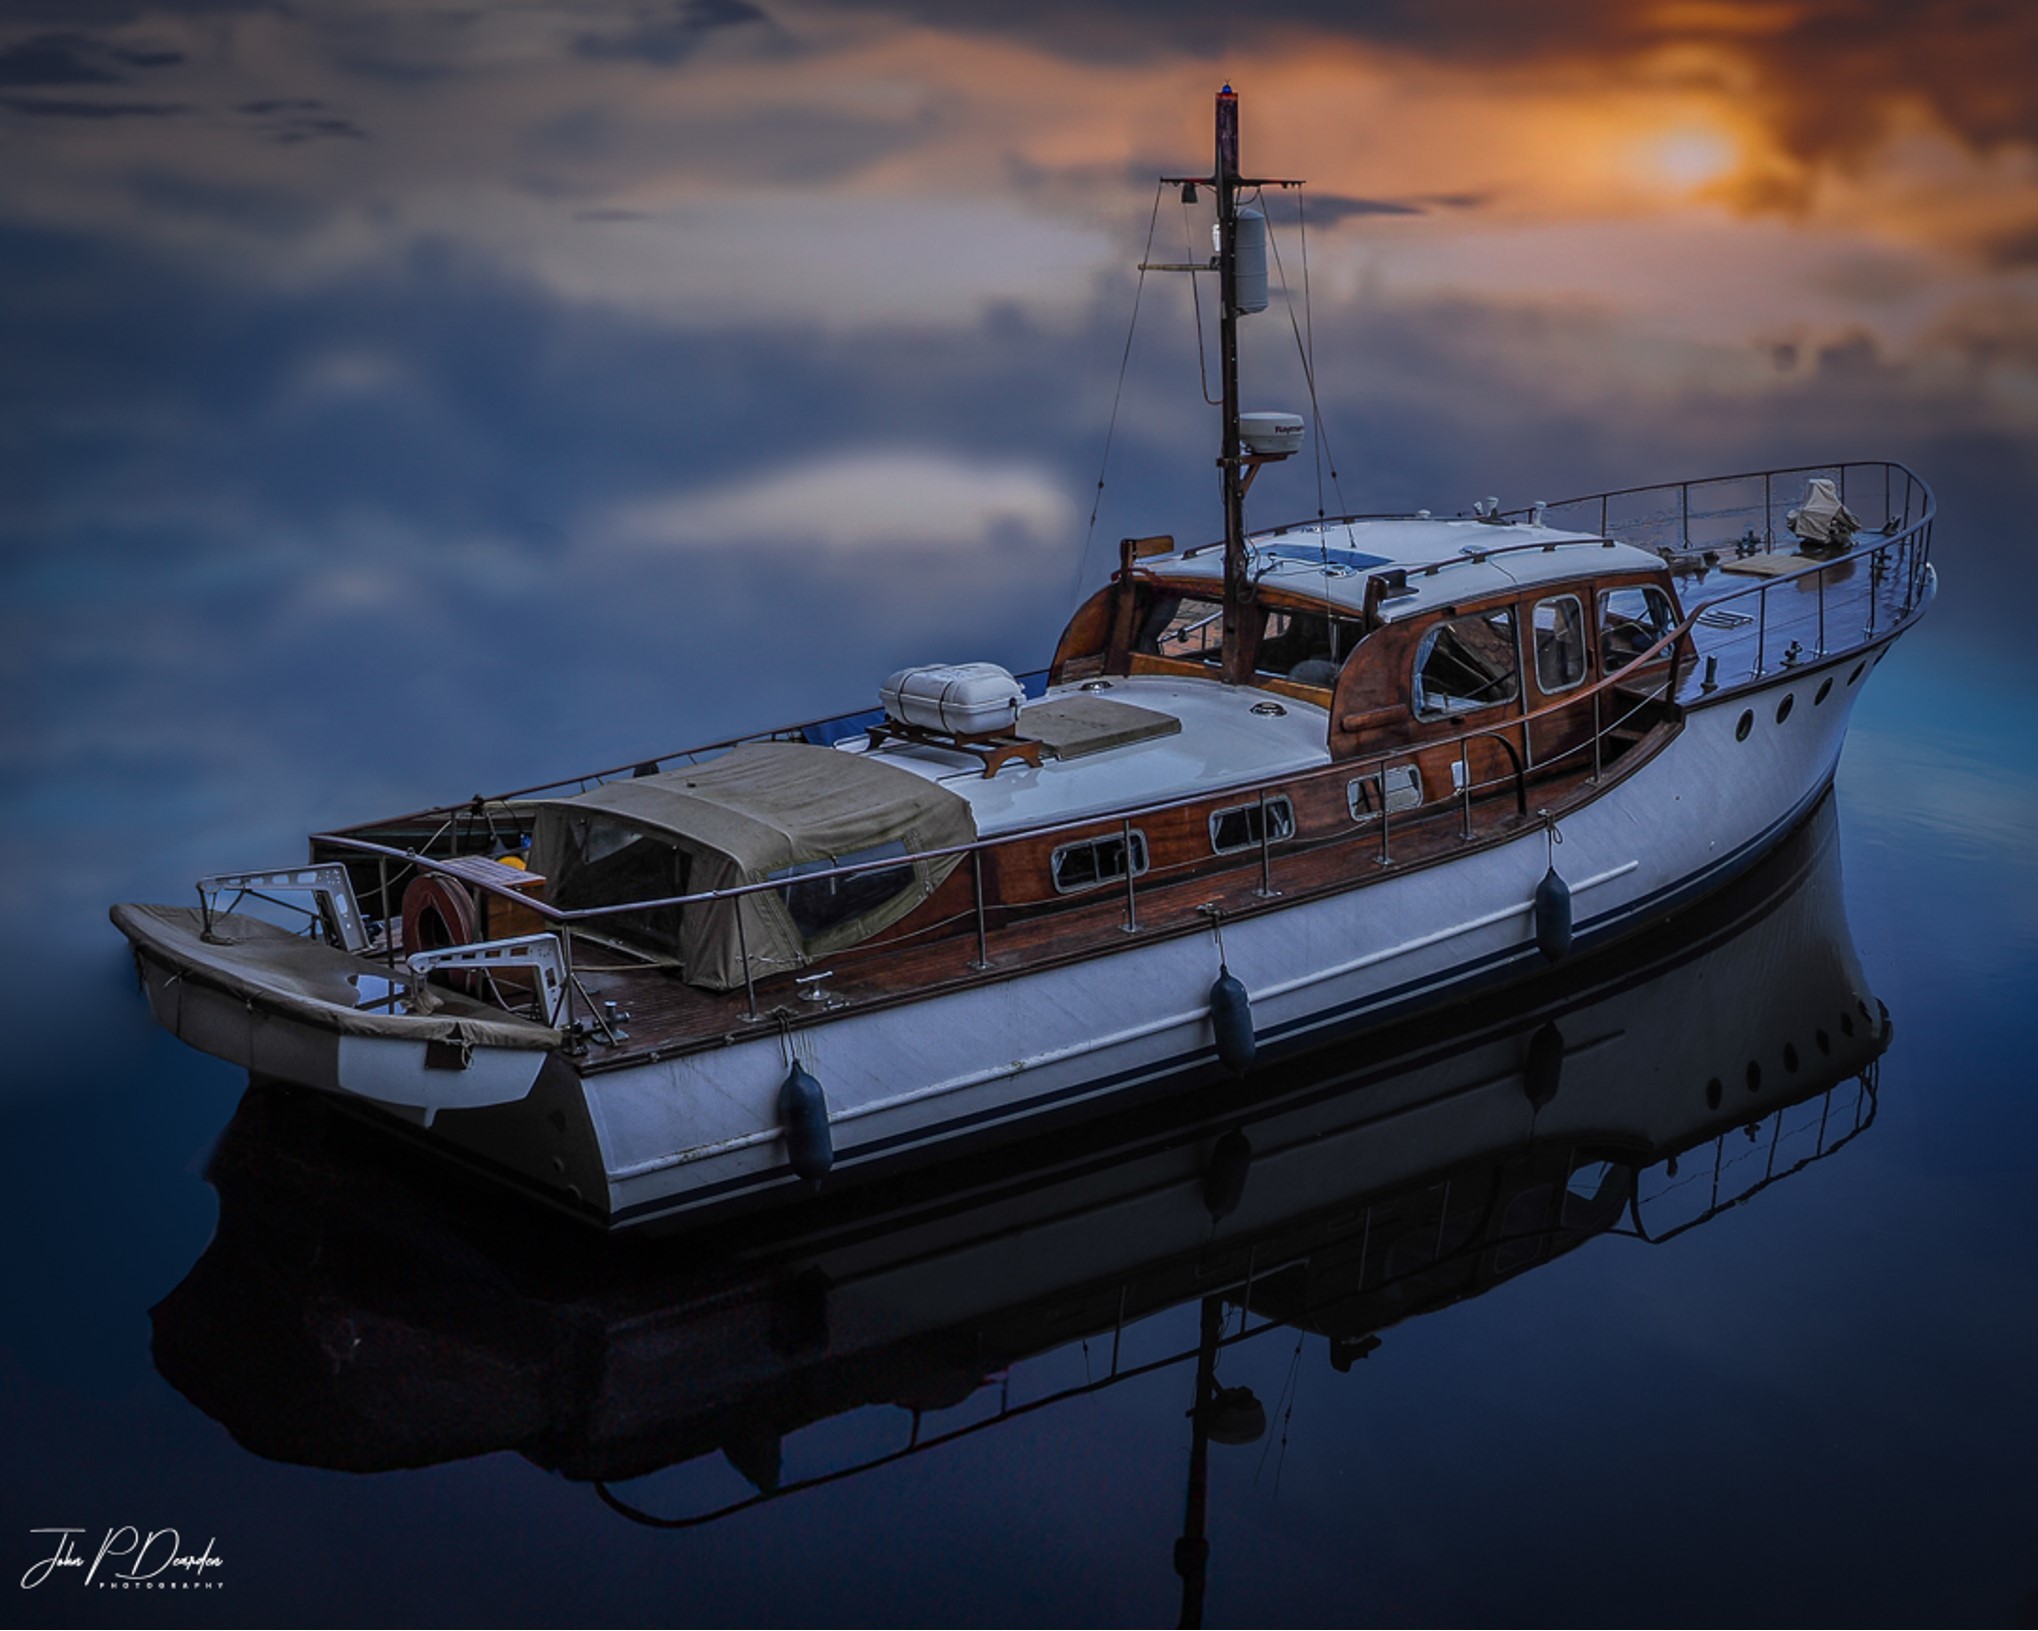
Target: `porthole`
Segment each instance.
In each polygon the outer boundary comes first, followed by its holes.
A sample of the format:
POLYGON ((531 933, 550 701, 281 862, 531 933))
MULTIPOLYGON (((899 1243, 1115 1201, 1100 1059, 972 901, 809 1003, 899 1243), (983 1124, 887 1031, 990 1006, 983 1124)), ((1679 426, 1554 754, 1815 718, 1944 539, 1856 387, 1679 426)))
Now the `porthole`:
POLYGON ((1850 1038, 1855 1034, 1854 1022, 1851 1015, 1843 1011, 1840 1016, 1839 1023, 1843 1035, 1850 1038))
POLYGON ((1750 733, 1754 720, 1753 712, 1749 710, 1743 712, 1736 725, 1735 734, 1737 741, 1745 741, 1750 733))
POLYGON ((1799 1056, 1794 1044, 1786 1043, 1783 1052, 1783 1062, 1787 1072, 1795 1073, 1799 1067, 1799 1056))
POLYGON ((1831 1040, 1829 1034, 1822 1028, 1815 1031, 1815 1043, 1821 1055, 1831 1055, 1831 1040))
POLYGON ((1850 674, 1847 682, 1850 687, 1860 679, 1867 666, 1865 662, 1857 664, 1850 674))
POLYGON ((1706 1100, 1708 1108, 1716 1110, 1720 1107, 1723 1096, 1723 1085, 1719 1077, 1714 1077, 1708 1081, 1705 1091, 1706 1100))
POLYGON ((1815 695, 1814 706, 1821 705, 1831 693, 1833 683, 1832 678, 1828 676, 1823 682, 1815 695))
POLYGON ((1759 1064, 1752 1060, 1748 1064, 1746 1070, 1746 1084, 1748 1091, 1752 1093, 1760 1090, 1762 1075, 1759 1064))
POLYGON ((1777 724, 1781 724, 1787 720, 1794 707, 1794 693, 1787 693, 1778 705, 1775 716, 1777 724))

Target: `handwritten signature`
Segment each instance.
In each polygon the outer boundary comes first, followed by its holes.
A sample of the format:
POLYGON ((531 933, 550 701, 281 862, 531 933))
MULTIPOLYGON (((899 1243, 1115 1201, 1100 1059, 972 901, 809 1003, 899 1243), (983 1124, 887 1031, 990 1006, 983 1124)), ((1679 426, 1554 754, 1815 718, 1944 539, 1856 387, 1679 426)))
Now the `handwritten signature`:
POLYGON ((84 1569, 80 1584, 87 1586, 158 1589, 217 1589, 221 1582, 210 1577, 224 1562, 214 1551, 215 1539, 210 1536, 201 1552, 187 1553, 179 1531, 173 1528, 153 1529, 144 1536, 135 1526, 123 1525, 106 1531, 88 1565, 77 1538, 88 1534, 84 1527, 31 1528, 30 1534, 56 1537, 54 1551, 29 1567, 20 1580, 21 1590, 35 1589, 64 1570, 84 1569))

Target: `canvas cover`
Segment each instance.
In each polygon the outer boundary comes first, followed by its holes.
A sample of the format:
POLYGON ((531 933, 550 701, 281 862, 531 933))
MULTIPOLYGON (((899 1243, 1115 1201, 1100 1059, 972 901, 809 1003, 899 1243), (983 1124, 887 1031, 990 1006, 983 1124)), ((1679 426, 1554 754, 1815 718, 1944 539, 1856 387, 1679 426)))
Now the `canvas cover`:
POLYGON ((778 877, 783 889, 611 920, 608 931, 675 956, 687 982, 723 990, 742 984, 745 947, 755 976, 778 973, 867 938, 909 913, 949 875, 960 857, 924 858, 924 852, 969 843, 977 834, 968 802, 942 786, 877 759, 804 743, 747 744, 702 765, 610 783, 573 798, 543 801, 537 812, 531 866, 548 877, 553 903, 568 908, 729 889, 778 877), (892 856, 897 864, 862 878, 801 884, 798 874, 869 856, 892 856))
POLYGON ((1859 519, 1842 503, 1833 480, 1823 478, 1812 478, 1807 481, 1804 495, 1798 507, 1789 511, 1786 518, 1787 527, 1798 538, 1808 543, 1835 548, 1844 547, 1860 526, 1859 519))

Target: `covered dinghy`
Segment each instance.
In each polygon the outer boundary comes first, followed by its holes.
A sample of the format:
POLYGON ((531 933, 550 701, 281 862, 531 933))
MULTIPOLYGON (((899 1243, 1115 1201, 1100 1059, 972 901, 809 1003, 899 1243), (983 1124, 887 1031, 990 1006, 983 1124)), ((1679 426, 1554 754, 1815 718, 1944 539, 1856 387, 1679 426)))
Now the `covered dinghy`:
POLYGON ((547 878, 550 903, 573 910, 728 889, 777 878, 786 886, 741 898, 622 913, 583 925, 676 959, 687 982, 720 990, 742 985, 746 947, 754 975, 780 972, 860 941, 904 917, 945 879, 960 857, 924 858, 924 852, 969 843, 977 834, 967 801, 945 788, 882 761, 830 748, 777 742, 745 745, 702 765, 607 784, 575 797, 544 802, 538 807, 531 864, 547 878), (800 879, 837 866, 888 859, 897 862, 845 878, 800 879))

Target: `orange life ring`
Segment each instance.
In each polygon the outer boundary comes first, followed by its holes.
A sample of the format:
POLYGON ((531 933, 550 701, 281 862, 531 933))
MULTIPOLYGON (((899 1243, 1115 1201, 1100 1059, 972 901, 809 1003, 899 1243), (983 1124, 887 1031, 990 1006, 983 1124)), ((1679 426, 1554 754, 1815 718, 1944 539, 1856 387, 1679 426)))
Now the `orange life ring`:
MULTIPOLYGON (((413 878, 405 888, 401 909, 402 944, 406 953, 431 950, 474 942, 479 938, 475 907, 469 891, 439 874, 424 873, 413 878)), ((475 976, 469 972, 440 971, 436 976, 454 989, 471 993, 475 985, 475 976)))

